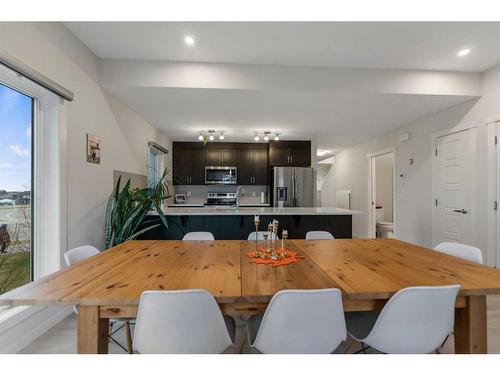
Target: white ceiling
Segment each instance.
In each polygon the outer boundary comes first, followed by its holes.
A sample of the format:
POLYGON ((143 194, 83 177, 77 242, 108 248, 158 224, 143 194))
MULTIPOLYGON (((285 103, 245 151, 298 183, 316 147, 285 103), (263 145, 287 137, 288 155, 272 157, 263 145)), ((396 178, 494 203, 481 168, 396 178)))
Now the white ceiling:
MULTIPOLYGON (((412 74, 417 70, 434 70, 480 72, 500 63, 500 23, 308 23, 286 22, 255 23, 89 22, 77 23, 71 22, 65 25, 101 59, 149 60, 254 64, 345 67, 349 68, 408 69, 390 82, 390 71, 374 70, 375 74, 393 90, 401 85, 420 86, 422 74, 412 74), (184 35, 192 35, 196 40, 195 46, 189 48, 183 41, 184 35), (470 54, 462 59, 455 56, 461 48, 471 48, 470 54)), ((318 147, 331 150, 344 148, 380 135, 421 118, 471 99, 475 94, 448 92, 446 87, 457 87, 452 78, 426 78, 423 86, 435 86, 442 92, 412 92, 403 94, 374 92, 358 82, 360 89, 340 91, 336 83, 321 90, 292 90, 276 86, 276 81, 292 73, 279 67, 269 76, 256 73, 252 76, 247 65, 223 65, 206 69, 206 63, 179 69, 180 81, 191 78, 208 82, 204 88, 163 87, 161 69, 142 64, 139 75, 147 77, 147 83, 135 82, 135 76, 128 80, 130 70, 120 70, 121 78, 113 80, 113 69, 100 74, 106 89, 155 126, 163 130, 174 140, 196 140, 197 131, 211 129, 224 130, 228 141, 251 141, 255 130, 281 131, 284 139, 311 139, 317 141, 318 147), (252 86, 250 78, 258 81, 260 89, 216 89, 218 80, 231 80, 242 86, 252 86), (238 74, 238 68, 247 73, 238 74)), ((313 68, 301 73, 300 80, 316 82, 320 69, 313 68)), ((361 73, 354 70, 350 75, 359 78, 361 73)), ((348 77, 343 76, 331 82, 341 82, 348 77)))
POLYGON ((261 64, 349 67, 467 71, 480 72, 500 63, 500 23, 446 22, 433 23, 389 22, 326 22, 322 23, 278 22, 226 22, 193 23, 157 22, 70 22, 65 25, 88 46, 100 58, 130 59, 261 64), (190 48, 184 44, 183 37, 189 34, 196 38, 196 45, 190 48), (463 48, 471 48, 471 53, 463 58, 457 58, 456 53, 463 48))
POLYGON ((315 139, 319 148, 337 149, 370 139, 429 114, 436 112, 465 101, 470 100, 469 96, 413 95, 384 95, 354 92, 318 92, 187 89, 130 87, 109 87, 110 92, 131 108, 145 117, 148 121, 165 130, 172 139, 195 141, 199 130, 210 129, 225 131, 227 141, 253 141, 253 130, 273 130, 283 132, 283 139, 315 139))

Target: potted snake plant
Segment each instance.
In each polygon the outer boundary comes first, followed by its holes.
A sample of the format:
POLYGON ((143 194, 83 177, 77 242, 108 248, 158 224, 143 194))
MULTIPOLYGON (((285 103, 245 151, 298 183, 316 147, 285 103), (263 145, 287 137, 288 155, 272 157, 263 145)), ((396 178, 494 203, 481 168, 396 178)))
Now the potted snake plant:
POLYGON ((112 193, 107 202, 105 216, 105 241, 104 248, 107 249, 129 240, 135 239, 140 235, 152 229, 162 225, 168 228, 167 220, 162 210, 162 205, 165 200, 171 196, 166 178, 170 170, 166 168, 160 177, 152 184, 146 188, 138 189, 131 189, 129 179, 121 190, 121 176, 119 177, 112 193), (147 215, 154 210, 159 217, 162 223, 158 223, 158 219, 145 220, 147 215))

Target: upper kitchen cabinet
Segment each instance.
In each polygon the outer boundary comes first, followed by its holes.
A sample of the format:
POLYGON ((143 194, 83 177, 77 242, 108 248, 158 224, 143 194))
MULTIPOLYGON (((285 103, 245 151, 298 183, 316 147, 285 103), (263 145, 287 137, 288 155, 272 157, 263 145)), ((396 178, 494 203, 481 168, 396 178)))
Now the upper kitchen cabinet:
POLYGON ((248 144, 241 144, 238 153, 238 183, 244 185, 268 185, 268 149, 266 144, 254 144, 250 143, 248 144))
POLYGON ((173 147, 173 181, 174 185, 201 185, 205 184, 204 178, 205 160, 205 150, 202 145, 197 144, 179 143, 174 142, 173 147))
POLYGON ((276 142, 272 141, 269 144, 269 164, 271 167, 276 166, 284 166, 307 167, 311 166, 311 141, 280 141, 276 142))
POLYGON ((206 165, 211 166, 236 166, 237 160, 237 150, 234 148, 227 148, 211 147, 207 145, 205 155, 205 159, 206 165))

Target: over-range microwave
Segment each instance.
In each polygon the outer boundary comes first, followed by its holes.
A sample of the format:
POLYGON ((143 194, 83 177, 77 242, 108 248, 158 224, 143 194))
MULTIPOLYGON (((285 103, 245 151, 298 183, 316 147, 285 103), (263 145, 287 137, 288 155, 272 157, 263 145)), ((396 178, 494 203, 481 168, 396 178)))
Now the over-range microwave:
POLYGON ((237 184, 237 167, 227 166, 205 166, 205 184, 237 184))

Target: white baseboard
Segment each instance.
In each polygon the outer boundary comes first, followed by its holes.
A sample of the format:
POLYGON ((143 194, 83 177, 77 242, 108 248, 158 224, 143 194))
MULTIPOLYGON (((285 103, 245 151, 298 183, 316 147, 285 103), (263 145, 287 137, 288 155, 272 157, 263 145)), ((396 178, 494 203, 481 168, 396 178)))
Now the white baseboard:
POLYGON ((71 306, 29 306, 18 310, 7 319, 0 322, 0 354, 8 354, 17 353, 61 321, 71 314, 73 310, 71 306))

